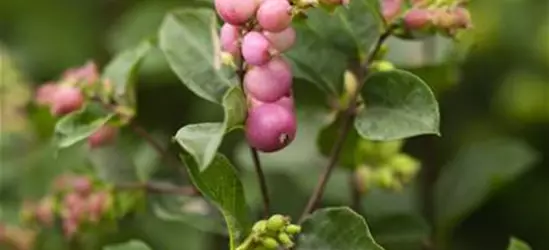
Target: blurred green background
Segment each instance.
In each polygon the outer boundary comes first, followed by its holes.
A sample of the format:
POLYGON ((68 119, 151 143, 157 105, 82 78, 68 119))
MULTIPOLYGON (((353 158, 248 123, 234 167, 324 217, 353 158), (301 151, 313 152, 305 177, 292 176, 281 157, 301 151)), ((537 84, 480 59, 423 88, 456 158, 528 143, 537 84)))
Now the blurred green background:
MULTIPOLYGON (((389 60, 420 75, 434 90, 440 102, 442 137, 424 136, 408 140, 404 149, 422 161, 422 169, 418 180, 401 192, 374 190, 364 198, 364 212, 375 238, 389 250, 434 249, 482 250, 505 249, 510 236, 520 237, 536 249, 549 249, 549 105, 549 0, 475 0, 470 4, 475 28, 460 38, 458 45, 441 37, 413 42, 390 39, 389 60)), ((81 65, 92 58, 102 67, 118 52, 154 35, 167 10, 187 4, 209 5, 209 1, 173 0, 103 0, 85 1, 63 0, 0 1, 0 88, 1 121, 0 170, 0 222, 7 224, 18 224, 17 212, 23 200, 40 198, 54 176, 64 171, 87 168, 96 164, 128 164, 143 171, 149 171, 162 164, 151 149, 132 134, 125 131, 114 154, 88 155, 82 146, 55 154, 50 139, 55 121, 46 111, 31 104, 34 88, 47 80, 56 79, 65 68, 81 65)), ((325 97, 309 82, 295 81, 295 92, 300 118, 298 138, 287 150, 263 157, 271 189, 274 211, 298 216, 326 160, 318 152, 314 142, 327 107, 325 97)), ((138 92, 138 121, 168 145, 170 137, 185 123, 217 120, 222 115, 219 108, 192 95, 169 70, 159 51, 148 56, 139 75, 138 92)), ((226 238, 214 233, 217 223, 204 223, 219 216, 202 208, 192 212, 170 211, 165 207, 161 217, 157 207, 151 210, 157 216, 144 216, 130 220, 126 230, 148 242, 155 249, 225 249, 226 238)), ((259 195, 247 149, 241 143, 242 134, 234 133, 223 144, 222 151, 232 158, 241 171, 249 205, 259 214, 261 209, 259 195)), ((349 204, 350 194, 346 182, 346 174, 342 170, 335 173, 324 201, 326 205, 349 204)), ((171 173, 160 170, 154 176, 165 179, 171 173)), ((184 201, 189 206, 201 201, 184 201)))

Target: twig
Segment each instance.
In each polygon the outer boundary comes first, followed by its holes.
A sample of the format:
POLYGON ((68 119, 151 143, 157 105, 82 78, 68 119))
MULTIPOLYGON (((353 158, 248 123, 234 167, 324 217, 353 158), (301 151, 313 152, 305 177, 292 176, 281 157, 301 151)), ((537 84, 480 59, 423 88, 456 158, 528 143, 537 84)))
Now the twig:
POLYGON ((390 26, 378 39, 375 45, 364 64, 354 68, 353 72, 359 83, 355 93, 352 94, 348 107, 345 111, 344 117, 333 148, 330 154, 329 163, 320 177, 318 182, 300 218, 299 223, 302 223, 307 215, 312 211, 321 198, 331 174, 337 163, 346 138, 354 120, 357 106, 357 98, 361 90, 365 83, 365 79, 369 66, 375 59, 382 46, 385 41, 391 34, 394 29, 394 26, 390 26))
POLYGON ((362 200, 362 195, 359 189, 359 184, 357 178, 355 174, 355 171, 349 171, 349 181, 348 179, 351 196, 351 208, 358 213, 360 213, 362 200))
POLYGON ((148 182, 146 183, 121 183, 115 184, 115 188, 120 189, 126 190, 139 189, 145 190, 152 193, 171 194, 185 195, 192 196, 199 194, 194 187, 190 186, 186 186, 182 187, 167 185, 157 184, 148 182))
MULTIPOLYGON (((263 203, 263 211, 264 217, 268 217, 270 213, 270 202, 268 188, 265 176, 262 167, 258 152, 257 150, 250 145, 248 145, 250 150, 255 170, 258 180, 262 197, 263 203)), ((243 58, 240 56, 238 64, 237 73, 241 86, 242 86, 244 81, 245 67, 243 58)))

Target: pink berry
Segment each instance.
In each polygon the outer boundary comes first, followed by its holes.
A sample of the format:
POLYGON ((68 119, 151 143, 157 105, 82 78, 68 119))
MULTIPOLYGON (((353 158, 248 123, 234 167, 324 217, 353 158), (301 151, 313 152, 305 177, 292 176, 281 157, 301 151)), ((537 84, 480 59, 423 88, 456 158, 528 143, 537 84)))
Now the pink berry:
POLYGON ((78 176, 73 178, 71 181, 72 187, 76 193, 77 192, 80 195, 86 196, 87 195, 92 191, 93 187, 93 185, 90 179, 84 176, 78 176))
POLYGON ((263 152, 274 152, 282 149, 292 142, 295 137, 297 127, 295 117, 292 111, 277 104, 267 103, 250 110, 246 123, 246 137, 251 146, 263 152))
POLYGON ((294 28, 290 26, 282 31, 277 33, 269 32, 264 32, 264 36, 270 41, 272 47, 280 53, 287 51, 290 48, 295 44, 296 38, 296 32, 294 28))
POLYGON ((429 10, 423 9, 412 9, 408 11, 404 17, 404 21, 407 28, 412 29, 421 29, 429 25, 431 19, 431 15, 429 10))
POLYGON ((70 219, 64 219, 63 222, 63 231, 65 235, 65 237, 70 238, 71 238, 77 233, 78 227, 78 221, 77 221, 70 219))
POLYGON ((81 108, 84 102, 84 97, 80 90, 77 88, 69 86, 59 86, 52 97, 52 105, 50 110, 53 115, 58 116, 65 115, 81 108))
POLYGON ((215 7, 217 12, 224 21, 233 25, 241 25, 247 22, 256 12, 258 8, 259 4, 259 0, 215 0, 215 7))
POLYGON ((220 32, 220 40, 221 42, 222 50, 231 54, 234 56, 238 56, 240 53, 239 39, 240 35, 240 31, 239 27, 232 25, 228 23, 226 23, 221 27, 220 32))
POLYGON ((391 22, 400 12, 402 4, 402 0, 382 0, 381 6, 382 8, 382 13, 386 21, 391 22))
POLYGON ((96 65, 93 61, 89 61, 84 65, 80 67, 76 68, 69 69, 63 73, 63 78, 66 78, 77 81, 83 81, 89 84, 92 84, 96 82, 99 78, 99 73, 96 65))
POLYGON ((35 100, 38 105, 46 105, 44 106, 51 105, 53 102, 53 97, 58 87, 54 82, 49 82, 42 85, 37 89, 35 97, 35 100))
POLYGON ((290 65, 281 57, 275 57, 267 63, 261 66, 252 67, 246 74, 244 78, 244 87, 247 93, 256 99, 263 102, 274 102, 278 100, 282 97, 288 94, 291 89, 292 81, 292 74, 290 65))
POLYGON ((466 8, 462 7, 459 7, 454 10, 455 22, 455 26, 459 28, 469 28, 471 25, 471 17, 470 13, 466 8))
POLYGON ((252 31, 245 35, 242 41, 242 55, 248 64, 257 66, 262 65, 266 63, 270 60, 271 56, 270 51, 270 43, 265 36, 258 32, 252 31))
POLYGON ((104 125, 104 126, 100 128, 96 131, 90 136, 88 138, 88 145, 92 148, 96 148, 102 146, 111 142, 114 140, 118 133, 118 128, 107 125, 104 125))
POLYGON ((291 10, 291 6, 287 0, 264 0, 261 4, 257 12, 257 20, 260 26, 265 30, 271 32, 280 32, 287 28, 290 24, 292 20, 291 10))
MULTIPOLYGON (((272 103, 283 107, 293 112, 294 110, 294 99, 292 94, 291 91, 288 95, 284 96, 275 102, 272 103)), ((257 108, 258 107, 265 104, 265 102, 262 102, 250 96, 248 96, 248 103, 249 109, 257 108)))
POLYGON ((90 220, 96 222, 100 220, 101 216, 105 211, 105 210, 107 203, 108 197, 108 193, 104 192, 99 192, 97 193, 91 194, 87 201, 90 220))
POLYGON ((54 220, 53 201, 49 198, 45 198, 47 199, 42 200, 38 206, 37 206, 35 211, 36 217, 42 224, 47 225, 49 226, 53 224, 54 220))

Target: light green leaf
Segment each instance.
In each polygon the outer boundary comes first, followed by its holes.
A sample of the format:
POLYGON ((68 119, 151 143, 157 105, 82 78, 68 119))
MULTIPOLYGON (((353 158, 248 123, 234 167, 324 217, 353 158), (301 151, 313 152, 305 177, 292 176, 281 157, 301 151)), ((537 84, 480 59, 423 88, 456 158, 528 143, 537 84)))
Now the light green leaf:
POLYGON ((246 203, 242 184, 239 179, 234 168, 227 158, 218 153, 208 168, 204 171, 200 171, 199 167, 191 157, 187 156, 183 156, 184 160, 187 164, 190 176, 194 184, 200 191, 203 196, 211 201, 220 210, 224 217, 228 229, 230 241, 230 249, 234 249, 242 238, 246 236, 250 229, 251 225, 248 208, 246 203))
POLYGON ((350 209, 345 207, 330 208, 322 209, 315 212, 306 219, 303 224, 303 231, 300 235, 296 250, 332 250, 339 250, 343 249, 348 250, 384 250, 381 246, 376 243, 371 234, 365 219, 350 209))
POLYGON ((225 134, 241 125, 245 118, 246 114, 246 102, 241 89, 237 87, 232 87, 225 95, 223 99, 224 117, 223 123, 205 123, 188 125, 180 129, 177 133, 174 139, 189 153, 194 157, 201 171, 202 171, 212 162, 225 134))
POLYGON ((159 44, 161 49, 164 53, 171 68, 185 85, 198 96, 205 99, 216 103, 220 102, 227 89, 235 85, 230 79, 234 74, 234 70, 230 70, 222 64, 219 38, 217 29, 218 25, 215 12, 211 9, 207 8, 190 8, 176 11, 169 13, 165 18, 161 26, 159 33, 159 44))
POLYGON ((360 135, 366 139, 383 141, 403 139, 409 137, 425 134, 431 134, 440 135, 439 130, 439 123, 440 119, 439 114, 438 104, 433 93, 428 86, 418 77, 408 72, 400 70, 394 70, 387 72, 381 72, 375 73, 367 78, 362 93, 365 103, 364 109, 360 111, 355 120, 355 127, 360 135))
POLYGON ((435 195, 434 199, 436 223, 443 237, 468 215, 478 207, 489 197, 502 187, 528 170, 537 159, 537 153, 528 145, 522 141, 510 138, 497 138, 477 143, 461 149, 453 160, 443 168, 439 178, 435 184, 435 195))
POLYGON ((151 248, 149 246, 142 242, 137 240, 131 240, 131 241, 124 243, 104 247, 103 250, 151 250, 151 248))
POLYGON ((113 118, 115 114, 108 111, 100 105, 96 103, 89 103, 80 110, 67 115, 60 119, 55 126, 55 132, 54 142, 58 148, 67 148, 87 138, 113 118))
POLYGON ((513 237, 511 237, 507 250, 531 250, 531 248, 528 244, 517 238, 513 237))
POLYGON ((127 104, 131 106, 135 105, 135 95, 132 86, 136 74, 141 62, 153 47, 152 42, 147 40, 134 47, 121 52, 105 67, 102 77, 111 81, 113 85, 116 100, 122 104, 127 104))

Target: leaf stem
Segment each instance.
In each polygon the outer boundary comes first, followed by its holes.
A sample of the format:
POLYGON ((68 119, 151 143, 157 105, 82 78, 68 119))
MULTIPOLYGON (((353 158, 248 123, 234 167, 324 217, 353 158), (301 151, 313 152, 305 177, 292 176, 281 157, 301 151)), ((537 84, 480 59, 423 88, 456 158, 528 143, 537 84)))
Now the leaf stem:
POLYGON ((359 65, 351 69, 359 83, 357 89, 352 95, 348 107, 345 111, 344 117, 335 142, 330 154, 329 162, 321 176, 320 176, 317 184, 299 220, 300 225, 303 222, 307 215, 313 211, 317 203, 319 202, 323 195, 325 188, 333 170, 337 164, 342 149, 347 136, 352 126, 356 114, 357 102, 357 98, 359 95, 361 90, 365 83, 365 79, 368 73, 368 67, 375 59, 385 41, 392 33, 395 27, 391 24, 384 33, 380 35, 363 65, 359 65))

